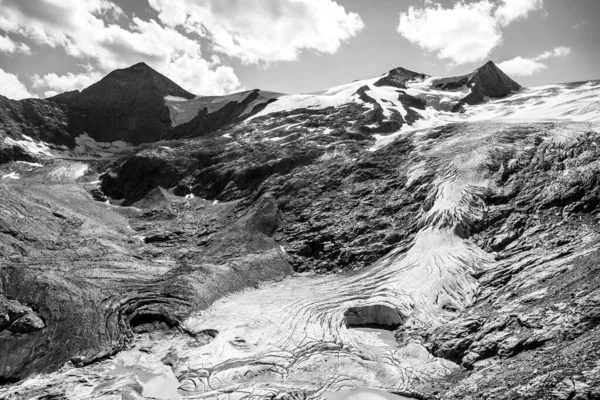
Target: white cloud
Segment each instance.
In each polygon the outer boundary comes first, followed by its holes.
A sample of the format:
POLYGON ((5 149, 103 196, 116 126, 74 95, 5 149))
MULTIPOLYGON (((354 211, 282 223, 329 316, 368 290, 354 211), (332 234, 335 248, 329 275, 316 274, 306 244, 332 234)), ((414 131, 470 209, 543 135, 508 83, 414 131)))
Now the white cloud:
POLYGON ((215 50, 227 55, 238 58, 245 63, 252 63, 296 60, 302 50, 312 50, 324 53, 336 53, 342 42, 358 34, 364 27, 363 21, 358 14, 346 11, 343 6, 332 0, 149 0, 151 6, 157 11, 162 22, 171 27, 183 27, 186 31, 195 33, 212 40, 215 50))
POLYGON ((531 12, 542 8, 544 0, 503 0, 499 3, 495 3, 488 0, 480 0, 473 2, 461 1, 455 2, 452 8, 444 8, 441 4, 428 1, 421 8, 410 6, 407 12, 401 13, 397 30, 404 38, 430 52, 436 52, 438 58, 450 60, 454 64, 462 64, 481 61, 488 57, 491 53, 502 41, 502 28, 515 21, 526 18, 531 12))
POLYGON ((101 75, 117 68, 127 67, 140 61, 144 61, 188 90, 200 94, 224 94, 239 87, 239 81, 232 69, 204 59, 202 55, 200 43, 170 27, 164 27, 153 20, 145 21, 139 18, 131 19, 126 29, 113 22, 124 17, 124 13, 117 5, 107 0, 0 0, 0 25, 5 31, 23 35, 40 44, 63 48, 70 55, 81 59, 95 67, 88 72, 87 76, 68 74, 61 76, 51 74, 36 78, 37 88, 48 91, 61 91, 65 89, 80 88, 83 82, 91 82, 101 75), (67 83, 74 75, 77 79, 71 84, 67 83))
POLYGON ((506 26, 515 21, 527 18, 531 12, 543 9, 543 0, 502 0, 502 4, 497 9, 495 13, 495 17, 502 26, 506 26))
POLYGON ((18 42, 13 41, 9 36, 0 35, 0 53, 5 53, 9 54, 18 53, 22 53, 27 55, 31 55, 31 50, 29 46, 24 43, 18 42))
POLYGON ((558 47, 551 51, 547 51, 533 58, 524 58, 519 56, 507 61, 498 64, 498 67, 507 74, 511 76, 531 76, 543 70, 548 68, 546 64, 542 63, 541 61, 556 57, 566 57, 571 53, 571 49, 567 47, 558 47))
POLYGON ((568 56, 571 52, 571 48, 565 47, 558 47, 551 51, 547 51, 541 54, 536 57, 536 60, 543 60, 548 59, 554 57, 564 57, 568 56))
POLYGON ((9 98, 17 100, 34 97, 28 90, 24 84, 20 81, 18 77, 14 74, 9 73, 0 68, 0 94, 9 98))
POLYGON ((410 7, 407 13, 400 13, 400 21, 397 29, 400 34, 408 40, 429 51, 438 51, 437 56, 442 59, 449 59, 458 64, 462 64, 482 60, 500 43, 502 36, 492 15, 493 4, 486 0, 469 4, 460 2, 456 3, 452 9, 445 9, 439 4, 433 4, 422 9, 410 7))
POLYGON ((59 93, 76 90, 81 90, 97 81, 102 77, 100 73, 96 71, 89 70, 85 73, 77 74, 69 73, 60 76, 54 73, 52 73, 42 76, 36 74, 31 78, 33 85, 31 86, 35 89, 52 89, 45 92, 46 97, 50 97, 59 93))
POLYGON ((498 64, 498 67, 509 76, 530 76, 535 74, 548 67, 546 65, 534 59, 523 58, 519 56, 512 59, 498 64))

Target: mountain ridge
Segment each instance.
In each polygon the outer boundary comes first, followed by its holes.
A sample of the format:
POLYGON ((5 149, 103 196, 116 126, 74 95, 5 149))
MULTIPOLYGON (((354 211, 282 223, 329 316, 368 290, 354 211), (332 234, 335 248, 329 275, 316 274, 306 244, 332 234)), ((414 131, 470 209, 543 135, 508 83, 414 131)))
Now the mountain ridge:
MULTIPOLYGON (((107 143, 121 141, 136 145, 155 142, 164 138, 189 137, 209 134, 227 125, 249 118, 286 95, 275 95, 259 90, 243 92, 222 96, 198 97, 180 87, 142 61, 127 68, 114 70, 99 81, 80 91, 65 92, 41 101, 40 105, 45 102, 51 102, 66 108, 58 117, 71 138, 47 139, 50 143, 73 147, 77 136, 87 135, 97 142, 107 143), (189 114, 185 119, 187 126, 176 126, 173 122, 173 113, 181 114, 181 110, 189 114), (167 101, 168 98, 184 99, 189 102, 173 101, 167 101), (223 104, 214 110, 211 104, 216 102, 223 104)), ((464 86, 468 83, 471 87, 471 92, 451 106, 453 111, 460 111, 465 104, 472 105, 481 103, 487 98, 503 97, 520 86, 500 72, 491 61, 467 76, 455 78, 444 78, 440 81, 457 80, 464 86)), ((428 75, 398 67, 385 74, 372 84, 374 88, 393 88, 405 90, 408 82, 428 79, 428 75)), ((385 125, 384 131, 393 131, 420 118, 418 114, 410 108, 414 105, 418 110, 421 103, 405 92, 398 106, 404 107, 410 115, 407 121, 393 110, 377 104, 384 114, 389 112, 397 114, 392 121, 384 122, 384 115, 377 116, 378 122, 385 125)), ((0 124, 10 124, 11 119, 25 120, 35 117, 35 113, 23 110, 12 118, 7 114, 0 124)), ((42 139, 37 132, 32 139, 42 139)), ((13 107, 19 109, 17 101, 13 107)))
MULTIPOLYGON (((160 114, 154 118, 157 141, 132 145, 133 131, 114 136, 107 131, 95 140, 82 126, 96 121, 69 105, 80 93, 61 94, 63 103, 47 100, 0 101, 0 393, 0 398, 125 399, 199 397, 274 399, 310 399, 401 394, 411 399, 454 400, 596 399, 600 394, 600 218, 600 81, 519 89, 490 63, 466 76, 448 78, 435 87, 436 78, 397 68, 383 75, 310 94, 286 95, 255 90, 220 96, 186 98, 165 94, 144 65, 137 66, 160 114), (60 138, 72 140, 73 144, 52 144, 60 138)), ((117 73, 89 95, 101 105, 93 117, 108 125, 107 115, 135 118, 135 107, 111 108, 114 99, 103 98, 104 91, 117 93, 137 80, 117 73)))

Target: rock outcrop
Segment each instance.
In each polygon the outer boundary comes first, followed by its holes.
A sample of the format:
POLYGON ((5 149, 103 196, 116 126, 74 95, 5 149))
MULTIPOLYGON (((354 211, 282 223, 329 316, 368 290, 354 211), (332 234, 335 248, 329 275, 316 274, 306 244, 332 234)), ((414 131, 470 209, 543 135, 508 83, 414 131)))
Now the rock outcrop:
POLYGON ((470 88, 470 93, 459 101, 452 109, 453 112, 461 111, 465 104, 472 105, 481 104, 486 98, 502 98, 520 89, 522 87, 510 78, 491 61, 477 69, 472 73, 467 75, 456 77, 439 79, 434 82, 434 87, 444 90, 454 90, 463 87, 470 88))
POLYGON ((401 89, 406 89, 406 83, 415 80, 421 80, 425 79, 429 76, 427 75, 415 72, 399 67, 390 71, 386 74, 380 79, 373 84, 376 86, 390 86, 395 87, 401 89))
POLYGON ((68 111, 69 131, 73 137, 86 133, 98 142, 110 142, 121 140, 136 145, 141 143, 156 142, 171 125, 168 109, 165 104, 165 96, 173 96, 188 99, 196 97, 144 63, 139 63, 125 69, 113 71, 101 80, 80 92, 71 92, 48 99, 60 104, 66 104, 68 111))
POLYGON ((51 101, 40 99, 27 99, 16 101, 0 95, 0 138, 6 138, 7 137, 18 140, 24 135, 35 140, 69 146, 73 144, 73 139, 67 129, 67 125, 66 109, 51 101))

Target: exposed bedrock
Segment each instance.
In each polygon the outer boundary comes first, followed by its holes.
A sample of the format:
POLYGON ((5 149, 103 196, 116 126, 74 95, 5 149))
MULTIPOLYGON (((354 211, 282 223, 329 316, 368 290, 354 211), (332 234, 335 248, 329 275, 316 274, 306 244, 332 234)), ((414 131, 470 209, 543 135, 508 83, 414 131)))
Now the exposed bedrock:
POLYGON ((113 71, 101 80, 80 92, 69 92, 49 98, 56 103, 64 104, 68 110, 68 130, 73 137, 86 133, 98 142, 111 142, 121 140, 136 145, 141 143, 156 142, 171 126, 169 111, 165 104, 165 96, 173 96, 190 99, 195 96, 186 91, 142 62, 128 68, 113 71))
POLYGON ((346 326, 350 328, 355 327, 379 327, 390 330, 395 330, 402 324, 404 319, 397 310, 385 305, 378 305, 374 305, 359 307, 350 307, 344 314, 344 319, 346 326))
MULTIPOLYGON (((95 339, 110 351, 125 349, 111 358, 81 369, 60 371, 43 382, 59 387, 65 397, 82 398, 82 375, 98 395, 135 390, 133 382, 104 377, 115 365, 144 365, 147 371, 169 371, 180 390, 199 396, 249 395, 264 399, 291 392, 317 398, 325 391, 354 387, 376 388, 422 398, 477 399, 483 391, 497 398, 559 398, 552 393, 582 393, 590 398, 597 383, 598 303, 598 252, 597 191, 598 127, 583 123, 553 122, 532 124, 466 123, 412 131, 379 149, 365 151, 371 143, 337 138, 279 147, 279 157, 306 160, 290 168, 263 174, 243 190, 215 191, 196 171, 214 171, 222 187, 237 185, 234 176, 222 172, 274 163, 275 146, 250 137, 240 145, 203 139, 176 148, 169 141, 143 151, 136 163, 182 158, 179 175, 166 189, 155 186, 130 208, 93 203, 102 224, 95 225, 81 213, 74 213, 77 198, 88 194, 72 187, 72 197, 55 210, 52 185, 43 186, 44 201, 22 200, 24 188, 5 190, 9 205, 27 217, 28 225, 3 216, 2 254, 13 263, 1 272, 9 280, 10 298, 30 307, 46 326, 29 334, 29 340, 57 329, 40 304, 23 297, 15 279, 73 281, 94 299, 99 316, 94 317, 118 344, 108 346, 104 338, 95 339), (374 334, 349 327, 395 328, 396 345, 374 334), (292 265, 298 271, 351 271, 339 274, 285 276, 292 265), (17 275, 25 253, 31 278, 17 275), (59 243, 81 236, 76 250, 59 243), (97 226, 111 226, 112 232, 100 234, 97 226), (214 201, 230 192, 230 201, 214 201), (189 160, 206 168, 187 167, 189 160)), ((109 174, 124 174, 124 160, 112 165, 109 174)), ((24 382, 17 390, 32 391, 36 384, 24 382)), ((96 354, 69 354, 76 362, 96 354)))
MULTIPOLYGON (((169 329, 182 330, 182 322, 191 311, 204 308, 227 293, 255 285, 259 282, 284 276, 291 271, 279 247, 271 237, 279 223, 278 210, 272 197, 265 195, 244 212, 231 215, 231 208, 222 216, 230 221, 203 250, 202 256, 193 255, 180 262, 168 253, 157 257, 151 245, 144 245, 126 225, 126 220, 108 204, 94 202, 86 192, 75 186, 47 185, 36 188, 38 194, 33 194, 31 187, 18 189, 0 183, 3 201, 3 213, 0 217, 3 259, 0 269, 0 353, 0 377, 6 381, 23 378, 33 373, 55 370, 69 360, 75 365, 85 365, 114 354, 128 346, 135 332, 169 329)), ((132 221, 144 222, 148 217, 139 211, 123 209, 132 221)), ((180 211, 182 216, 189 212, 184 206, 180 211)))
POLYGON ((102 189, 108 196, 118 199, 125 199, 125 205, 132 204, 141 199, 156 187, 171 188, 178 185, 177 190, 183 194, 191 193, 202 198, 229 201, 239 199, 254 193, 264 180, 273 175, 286 175, 297 168, 314 162, 324 152, 316 146, 292 146, 280 152, 277 145, 265 143, 254 143, 250 145, 233 143, 224 139, 209 140, 205 142, 198 142, 191 146, 173 143, 173 148, 169 147, 171 142, 166 142, 164 146, 139 152, 130 157, 115 162, 107 174, 102 176, 102 189))
POLYGON ((480 104, 484 102, 486 97, 491 98, 502 98, 520 89, 522 87, 510 78, 491 61, 477 69, 473 73, 463 76, 437 79, 434 83, 434 87, 444 90, 454 90, 463 87, 470 88, 470 93, 453 106, 452 111, 457 112, 462 111, 465 104, 472 105, 480 104))
POLYGON ((373 84, 376 86, 391 86, 396 87, 402 89, 406 89, 406 83, 413 80, 424 79, 428 77, 428 75, 418 73, 399 67, 390 71, 386 74, 380 79, 373 84))
POLYGON ((0 95, 0 164, 16 160, 27 160, 24 149, 11 145, 9 140, 23 140, 23 135, 33 140, 61 145, 72 146, 74 141, 67 128, 67 109, 49 100, 37 99, 12 100, 0 95))

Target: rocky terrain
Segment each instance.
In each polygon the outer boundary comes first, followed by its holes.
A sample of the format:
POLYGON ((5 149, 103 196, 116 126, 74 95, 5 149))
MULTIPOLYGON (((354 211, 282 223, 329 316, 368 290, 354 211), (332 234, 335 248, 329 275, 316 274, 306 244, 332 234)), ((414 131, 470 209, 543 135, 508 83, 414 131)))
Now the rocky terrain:
POLYGON ((438 78, 397 68, 381 76, 311 94, 289 95, 253 90, 221 97, 195 97, 141 63, 115 72, 80 93, 66 93, 47 100, 0 100, 0 399, 132 399, 151 398, 228 399, 342 399, 355 395, 394 399, 600 399, 600 163, 600 81, 522 88, 490 62, 465 77, 438 78))

